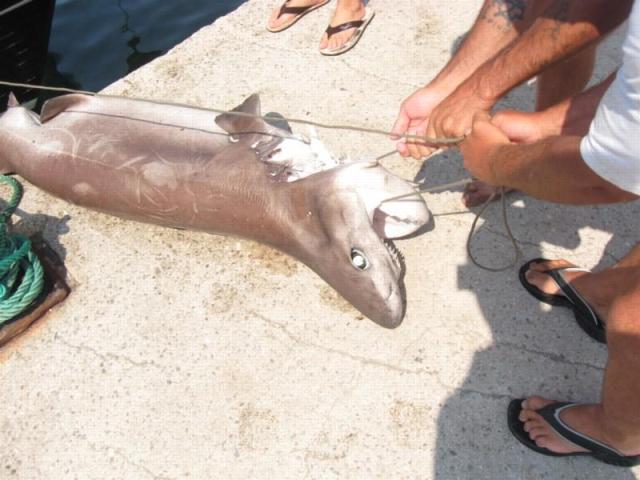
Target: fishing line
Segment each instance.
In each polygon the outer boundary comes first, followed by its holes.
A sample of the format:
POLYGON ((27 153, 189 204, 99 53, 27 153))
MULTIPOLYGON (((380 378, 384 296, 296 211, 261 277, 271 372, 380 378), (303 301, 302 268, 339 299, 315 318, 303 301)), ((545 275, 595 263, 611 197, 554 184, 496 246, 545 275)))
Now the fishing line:
MULTIPOLYGON (((230 111, 221 109, 201 107, 182 103, 154 100, 138 97, 128 97, 117 95, 99 93, 90 91, 73 89, 62 87, 54 87, 14 82, 0 81, 0 85, 13 87, 81 94, 98 97, 114 98, 126 100, 136 100, 154 104, 195 109, 201 111, 207 111, 222 114, 229 114, 241 117, 260 119, 265 121, 272 120, 272 117, 258 115, 245 112, 230 111)), ((457 137, 437 138, 407 134, 397 135, 391 132, 385 130, 367 127, 343 125, 337 124, 329 124, 303 119, 288 117, 280 117, 286 121, 292 123, 302 124, 325 129, 349 131, 353 131, 370 134, 383 135, 387 137, 395 137, 420 141, 427 144, 450 145, 456 145, 464 140, 464 136, 457 137)))
MULTIPOLYGON (((466 244, 469 257, 474 264, 480 268, 492 272, 499 272, 507 270, 515 266, 520 258, 521 252, 509 225, 505 196, 504 187, 500 187, 500 192, 494 192, 488 200, 484 203, 475 217, 466 244), (501 194, 502 217, 506 233, 512 244, 514 252, 514 260, 504 267, 494 267, 485 265, 479 262, 472 253, 471 245, 479 219, 498 194, 501 194)), ((83 90, 6 81, 0 80, 0 84, 5 86, 85 95, 89 96, 141 101, 147 103, 193 109, 200 111, 226 114, 263 120, 268 123, 274 120, 274 117, 265 116, 243 112, 201 107, 182 103, 154 100, 138 97, 129 97, 118 95, 106 94, 83 90)), ((350 131, 394 137, 417 141, 432 145, 443 145, 454 146, 465 140, 464 136, 457 137, 437 138, 408 134, 397 135, 392 132, 376 128, 324 123, 303 119, 282 116, 278 118, 287 122, 306 125, 322 129, 350 131)), ((382 203, 415 195, 416 193, 421 195, 437 191, 466 185, 472 182, 471 177, 457 181, 424 189, 419 189, 414 192, 389 198, 382 203)), ((304 138, 260 132, 241 132, 288 138, 305 142, 304 138)), ((395 154, 395 149, 379 156, 374 160, 379 161, 395 154)), ((213 134, 219 133, 202 129, 194 129, 213 134)), ((427 159, 441 151, 436 149, 427 159)))
MULTIPOLYGON (((508 218, 505 190, 505 187, 499 187, 481 206, 479 210, 475 215, 466 243, 466 249, 469 257, 476 266, 484 270, 497 273, 508 270, 516 266, 522 254, 516 239, 511 230, 508 218), (513 260, 504 266, 496 267, 491 266, 481 263, 472 252, 472 245, 479 219, 498 195, 500 195, 501 205, 502 219, 506 234, 512 245, 513 249, 513 260)), ((427 188, 418 188, 415 192, 395 196, 383 200, 382 203, 409 197, 419 194, 422 195, 438 191, 465 186, 475 181, 470 177, 456 181, 427 188)), ((382 159, 387 157, 396 152, 395 150, 377 158, 382 159)), ((426 161, 441 151, 437 150, 423 160, 426 161)), ((420 187, 420 183, 415 186, 420 187)))

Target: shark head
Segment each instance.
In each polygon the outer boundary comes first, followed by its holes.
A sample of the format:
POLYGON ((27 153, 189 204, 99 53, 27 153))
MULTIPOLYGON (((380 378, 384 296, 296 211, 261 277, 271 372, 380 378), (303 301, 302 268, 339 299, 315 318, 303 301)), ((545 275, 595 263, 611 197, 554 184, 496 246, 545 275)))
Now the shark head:
POLYGON ((306 238, 305 262, 348 301, 361 312, 376 323, 386 328, 396 328, 403 320, 405 309, 405 296, 403 280, 404 268, 403 258, 391 241, 416 232, 430 220, 430 214, 422 197, 416 193, 412 184, 390 173, 376 162, 355 162, 302 180, 298 183, 319 181, 325 185, 314 187, 313 210, 309 209, 308 216, 317 216, 314 229, 309 237, 308 225, 300 225, 305 231, 297 236, 306 238), (331 177, 332 181, 325 181, 322 176, 331 177))
POLYGON ((341 164, 318 139, 293 135, 289 126, 280 120, 273 122, 260 118, 260 105, 258 95, 253 95, 237 108, 216 118, 217 124, 230 134, 233 142, 242 142, 257 152, 257 159, 268 165, 275 180, 287 191, 295 214, 291 222, 292 236, 297 244, 295 248, 283 248, 309 266, 349 302, 370 319, 385 328, 396 328, 403 320, 405 309, 405 298, 403 280, 404 270, 403 259, 391 241, 414 233, 429 221, 430 214, 422 197, 417 193, 413 184, 387 171, 376 161, 363 161, 341 164))

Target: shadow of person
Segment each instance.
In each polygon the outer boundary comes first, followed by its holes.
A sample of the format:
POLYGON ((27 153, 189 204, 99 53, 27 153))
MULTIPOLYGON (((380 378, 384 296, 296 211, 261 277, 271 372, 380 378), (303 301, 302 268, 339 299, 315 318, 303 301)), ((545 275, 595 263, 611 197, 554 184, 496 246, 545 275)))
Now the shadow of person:
MULTIPOLYGON (((483 271, 468 261, 457 270, 458 289, 474 293, 482 317, 472 320, 490 327, 491 344, 476 352, 464 381, 446 401, 439 412, 433 478, 446 480, 461 478, 487 479, 558 478, 610 479, 614 475, 621 479, 634 479, 633 473, 580 457, 560 459, 537 454, 520 445, 509 433, 506 422, 507 405, 511 399, 539 394, 552 399, 585 402, 598 402, 607 353, 606 347, 596 343, 580 330, 569 311, 544 307, 523 289, 517 279, 517 267, 500 273, 483 271)), ((637 234, 626 219, 639 218, 640 202, 621 205, 586 207, 561 206, 535 200, 520 194, 508 196, 510 224, 524 255, 518 264, 535 257, 567 258, 588 267, 610 266, 637 242, 637 234), (603 245, 603 238, 610 238, 607 245, 603 245)), ((473 240, 473 252, 487 265, 505 265, 511 257, 510 245, 502 227, 500 210, 497 204, 483 215, 484 221, 473 240)), ((435 183, 456 180, 458 166, 447 167, 441 164, 458 165, 449 158, 457 153, 447 153, 432 160, 419 175, 435 183)))

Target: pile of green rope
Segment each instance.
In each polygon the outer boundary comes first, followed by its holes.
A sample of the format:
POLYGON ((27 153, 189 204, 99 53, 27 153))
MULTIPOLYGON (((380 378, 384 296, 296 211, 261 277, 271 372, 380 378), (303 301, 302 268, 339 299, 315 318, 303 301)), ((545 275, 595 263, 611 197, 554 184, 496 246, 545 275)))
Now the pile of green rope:
POLYGON ((0 213, 0 328, 5 323, 23 312, 38 298, 44 287, 44 274, 42 266, 36 254, 32 251, 30 240, 22 235, 10 235, 8 231, 9 219, 15 211, 22 197, 23 189, 19 182, 11 177, 0 175, 0 184, 10 185, 12 192, 11 196, 4 209, 0 213))

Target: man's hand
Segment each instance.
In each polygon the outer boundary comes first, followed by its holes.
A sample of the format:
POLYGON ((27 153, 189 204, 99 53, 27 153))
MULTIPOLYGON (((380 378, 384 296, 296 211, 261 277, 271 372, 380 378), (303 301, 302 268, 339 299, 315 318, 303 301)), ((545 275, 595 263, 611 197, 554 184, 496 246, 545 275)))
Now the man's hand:
MULTIPOLYGON (((431 113, 434 108, 448 95, 447 91, 429 85, 417 90, 402 103, 400 110, 392 131, 395 136, 399 137, 404 134, 425 136, 431 113)), ((431 154, 437 147, 413 140, 403 139, 397 143, 396 147, 399 153, 404 157, 410 156, 416 159, 421 159, 431 154)))
POLYGON ((496 160, 498 153, 503 146, 510 145, 509 139, 505 133, 493 124, 489 115, 483 112, 476 114, 473 120, 471 133, 460 146, 464 159, 464 166, 474 177, 486 183, 497 186, 501 186, 494 172, 493 165, 496 160))
POLYGON ((467 88, 463 84, 436 107, 431 113, 427 130, 426 135, 433 138, 446 138, 461 137, 467 135, 471 130, 474 116, 479 113, 488 114, 496 101, 481 98, 475 91, 467 88))

